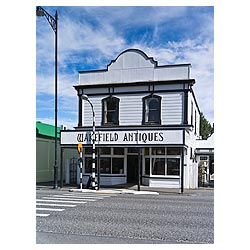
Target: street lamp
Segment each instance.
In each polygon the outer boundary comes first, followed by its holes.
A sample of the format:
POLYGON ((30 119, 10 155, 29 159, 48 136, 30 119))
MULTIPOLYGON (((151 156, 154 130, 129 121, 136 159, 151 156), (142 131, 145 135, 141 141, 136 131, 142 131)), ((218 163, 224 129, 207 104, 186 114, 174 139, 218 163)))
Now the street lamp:
POLYGON ((58 187, 58 175, 57 156, 57 42, 58 22, 58 15, 56 10, 55 17, 51 16, 47 11, 42 8, 43 7, 38 6, 37 8, 36 6, 36 16, 45 16, 50 25, 55 33, 55 153, 54 172, 54 189, 57 189, 58 187))
POLYGON ((83 94, 82 96, 81 94, 81 99, 88 102, 90 105, 92 110, 93 118, 93 132, 92 143, 93 141, 92 145, 93 149, 92 147, 92 168, 91 181, 91 185, 92 189, 96 189, 95 176, 95 163, 96 159, 95 155, 96 157, 95 142, 95 114, 94 110, 93 105, 90 101, 88 97, 88 96, 83 94))

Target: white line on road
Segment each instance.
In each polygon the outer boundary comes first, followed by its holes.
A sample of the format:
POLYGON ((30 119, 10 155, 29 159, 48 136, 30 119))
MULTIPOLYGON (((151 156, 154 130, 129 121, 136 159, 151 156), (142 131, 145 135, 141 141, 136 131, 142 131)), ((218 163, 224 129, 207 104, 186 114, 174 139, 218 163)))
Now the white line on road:
POLYGON ((92 201, 96 201, 96 199, 92 199, 83 197, 73 196, 68 196, 70 197, 66 196, 58 195, 52 195, 54 196, 44 197, 42 198, 47 198, 60 199, 75 200, 81 200, 92 201))
POLYGON ((66 209, 60 209, 56 208, 58 209, 54 208, 36 208, 36 210, 40 210, 51 211, 63 211, 66 209))
POLYGON ((64 202, 67 203, 84 204, 88 202, 79 201, 65 200, 61 200, 49 199, 51 200, 47 199, 38 199, 35 201, 42 202, 40 201, 47 202, 57 202, 61 203, 59 202, 64 203, 64 202))
POLYGON ((76 207, 76 205, 66 204, 58 204, 44 203, 36 203, 36 205, 43 206, 55 206, 60 207, 58 206, 65 207, 76 207))
POLYGON ((50 215, 51 214, 36 214, 36 216, 42 217, 46 217, 50 215))
POLYGON ((110 196, 99 197, 93 196, 89 196, 75 195, 67 194, 63 194, 63 197, 75 197, 79 198, 94 199, 100 199, 109 198, 110 196))
POLYGON ((79 193, 65 193, 61 195, 68 196, 76 196, 77 194, 77 197, 84 197, 91 198, 100 199, 113 197, 118 195, 106 195, 98 194, 92 195, 94 194, 79 193))

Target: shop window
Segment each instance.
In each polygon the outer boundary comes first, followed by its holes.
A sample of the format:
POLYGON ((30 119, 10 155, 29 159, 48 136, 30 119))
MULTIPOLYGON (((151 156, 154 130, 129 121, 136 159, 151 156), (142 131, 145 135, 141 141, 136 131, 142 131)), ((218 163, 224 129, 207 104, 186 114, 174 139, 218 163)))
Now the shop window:
POLYGON ((203 158, 201 155, 200 160, 207 161, 208 159, 208 157, 204 156, 203 158))
POLYGON ((128 148, 128 153, 134 153, 138 154, 138 149, 134 147, 129 148, 131 147, 128 148))
POLYGON ((168 176, 178 176, 180 175, 181 149, 176 147, 170 148, 161 147, 157 147, 155 148, 150 148, 144 151, 145 152, 144 157, 145 155, 144 168, 144 174, 149 176, 153 175, 168 176))
POLYGON ((152 148, 152 155, 165 155, 165 148, 152 148))
POLYGON ((153 158, 152 161, 152 174, 155 175, 165 175, 165 159, 163 158, 153 158))
POLYGON ((150 175, 150 160, 151 159, 147 158, 145 160, 145 175, 150 175))
POLYGON ((112 158, 112 174, 124 174, 124 158, 112 158))
POLYGON ((85 153, 86 154, 92 154, 92 147, 84 147, 85 153))
POLYGON ((105 174, 111 174, 111 158, 109 157, 101 157, 100 160, 100 173, 105 174))
POLYGON ((124 155, 124 148, 114 148, 114 154, 117 155, 124 155))
MULTIPOLYGON (((124 148, 115 148, 101 147, 103 148, 99 148, 100 160, 99 159, 100 169, 100 173, 103 174, 124 174, 124 148)), ((85 150, 88 154, 89 155, 85 155, 85 173, 91 173, 92 171, 92 149, 90 146, 89 150, 85 150)), ((97 165, 96 166, 96 173, 97 171, 97 165)), ((98 157, 97 159, 97 163, 98 163, 98 157)))
POLYGON ((167 148, 167 155, 180 155, 181 153, 181 148, 167 148))
POLYGON ((119 98, 114 97, 112 96, 109 97, 102 100, 102 124, 105 125, 118 125, 119 123, 119 98))
POLYGON ((92 158, 90 157, 85 157, 85 164, 84 165, 85 169, 85 173, 91 173, 92 171, 92 158))
POLYGON ((145 148, 144 151, 144 153, 145 155, 149 155, 149 148, 145 148))
POLYGON ((167 175, 177 175, 177 177, 180 173, 180 159, 178 158, 167 158, 167 175))
POLYGON ((156 95, 150 95, 148 96, 143 98, 143 124, 161 124, 161 97, 156 95))
POLYGON ((106 147, 108 148, 103 147, 105 148, 99 148, 99 154, 102 155, 110 155, 111 153, 111 148, 106 147))

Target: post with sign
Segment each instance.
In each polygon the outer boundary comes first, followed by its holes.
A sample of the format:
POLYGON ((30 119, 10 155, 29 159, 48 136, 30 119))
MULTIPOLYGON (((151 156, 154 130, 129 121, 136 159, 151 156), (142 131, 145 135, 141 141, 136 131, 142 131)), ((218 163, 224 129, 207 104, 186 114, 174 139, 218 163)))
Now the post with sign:
POLYGON ((78 146, 77 150, 78 148, 79 158, 80 173, 80 189, 82 190, 83 181, 82 174, 83 160, 82 156, 82 152, 83 146, 82 148, 82 143, 79 143, 78 146))

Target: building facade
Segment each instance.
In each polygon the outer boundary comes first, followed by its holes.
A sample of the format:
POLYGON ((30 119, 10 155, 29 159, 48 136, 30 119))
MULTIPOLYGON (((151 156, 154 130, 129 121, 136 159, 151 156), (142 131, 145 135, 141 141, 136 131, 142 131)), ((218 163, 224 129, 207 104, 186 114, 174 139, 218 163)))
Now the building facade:
POLYGON ((197 140, 196 143, 196 149, 195 153, 196 157, 196 160, 198 164, 198 186, 205 186, 214 187, 214 134, 213 134, 206 140, 197 140))
MULTIPOLYGON (((36 183, 53 182, 54 180, 54 172, 55 142, 55 128, 53 125, 47 124, 37 121, 36 124, 36 183)), ((64 178, 65 174, 65 167, 67 170, 67 166, 63 167, 71 158, 78 156, 76 150, 70 148, 66 148, 63 152, 63 159, 60 148, 60 127, 57 128, 58 150, 57 155, 59 170, 58 176, 60 176, 60 178, 64 178)))
POLYGON ((143 51, 136 49, 130 49, 123 52, 103 70, 79 71, 79 83, 74 87, 77 92, 79 112, 78 117, 78 124, 74 130, 61 131, 61 147, 75 147, 79 143, 83 143, 83 179, 85 184, 91 171, 92 155, 92 143, 95 139, 98 169, 101 185, 114 185, 128 183, 139 183, 153 187, 180 188, 198 188, 198 167, 195 158, 195 147, 196 141, 199 137, 200 111, 193 90, 195 80, 190 77, 191 64, 163 65, 159 66, 157 61, 146 55, 143 51), (82 99, 82 95, 87 95, 91 105, 82 99), (93 116, 95 116, 95 133, 93 136, 93 116))

